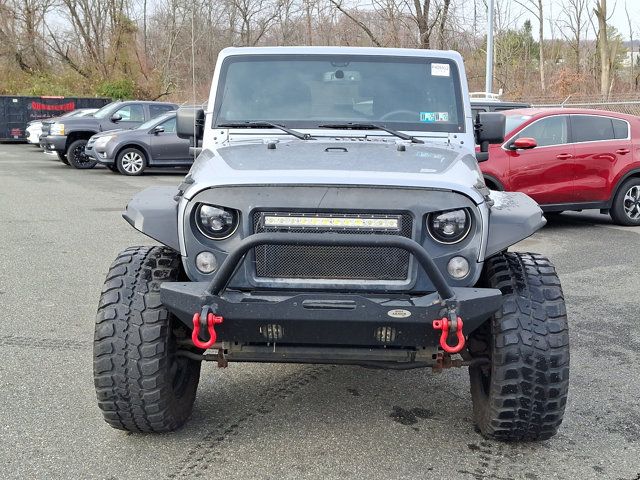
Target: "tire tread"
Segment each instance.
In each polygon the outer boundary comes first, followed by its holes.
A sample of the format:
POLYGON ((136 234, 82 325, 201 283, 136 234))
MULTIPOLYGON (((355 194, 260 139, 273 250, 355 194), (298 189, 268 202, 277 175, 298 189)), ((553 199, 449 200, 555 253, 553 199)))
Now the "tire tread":
POLYGON ((543 256, 530 253, 503 253, 485 261, 485 276, 489 287, 501 289, 504 297, 503 307, 491 318, 492 340, 492 366, 490 386, 486 401, 478 399, 478 384, 474 387, 472 374, 472 393, 474 397, 474 416, 481 431, 488 438, 509 441, 526 441, 547 439, 555 435, 563 419, 569 384, 569 337, 565 303, 560 281, 552 264, 543 256))
POLYGON ((94 381, 99 407, 102 411, 106 422, 115 428, 135 432, 164 432, 174 430, 184 423, 191 411, 198 381, 200 365, 197 361, 191 365, 193 377, 184 398, 176 398, 168 380, 167 371, 169 360, 167 353, 168 341, 171 334, 169 313, 159 301, 159 280, 177 279, 180 271, 180 257, 171 249, 164 247, 131 247, 122 252, 112 264, 103 287, 96 318, 96 327, 94 339, 94 381))

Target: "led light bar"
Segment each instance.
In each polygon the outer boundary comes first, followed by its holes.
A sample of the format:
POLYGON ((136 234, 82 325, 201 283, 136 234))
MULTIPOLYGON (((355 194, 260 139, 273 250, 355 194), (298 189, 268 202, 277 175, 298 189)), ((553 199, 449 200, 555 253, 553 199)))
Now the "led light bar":
POLYGON ((400 229, 399 218, 369 218, 347 217, 324 217, 290 216, 284 216, 264 215, 264 222, 266 227, 297 227, 301 228, 308 227, 323 227, 375 229, 400 229))

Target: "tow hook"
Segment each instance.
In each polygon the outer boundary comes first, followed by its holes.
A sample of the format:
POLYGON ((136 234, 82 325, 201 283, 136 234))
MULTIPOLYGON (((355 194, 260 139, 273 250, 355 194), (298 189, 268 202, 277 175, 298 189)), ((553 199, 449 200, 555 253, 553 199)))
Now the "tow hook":
POLYGON ((202 313, 195 313, 193 317, 193 322, 192 341, 195 346, 202 349, 207 349, 214 345, 217 339, 217 334, 214 328, 215 324, 219 324, 223 323, 223 317, 216 315, 206 307, 202 309, 202 313), (206 317, 206 325, 209 335, 209 339, 205 341, 200 340, 199 335, 203 317, 206 317))
POLYGON ((452 318, 443 317, 442 319, 433 321, 432 325, 435 330, 440 330, 442 331, 439 342, 442 349, 448 353, 458 353, 465 347, 465 338, 462 329, 464 324, 460 316, 452 316, 452 318), (448 345, 448 338, 451 333, 452 336, 455 332, 457 339, 457 343, 454 345, 448 345))

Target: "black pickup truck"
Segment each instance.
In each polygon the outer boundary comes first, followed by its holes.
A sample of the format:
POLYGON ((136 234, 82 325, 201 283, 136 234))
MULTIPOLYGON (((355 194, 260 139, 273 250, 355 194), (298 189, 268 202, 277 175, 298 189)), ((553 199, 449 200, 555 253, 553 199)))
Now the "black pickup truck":
POLYGON ((71 118, 55 122, 50 126, 50 131, 43 141, 46 152, 56 152, 60 160, 64 163, 80 169, 91 168, 95 166, 96 160, 85 154, 85 146, 91 136, 102 131, 136 128, 146 121, 179 107, 173 103, 146 101, 117 101, 104 106, 90 117, 71 118))

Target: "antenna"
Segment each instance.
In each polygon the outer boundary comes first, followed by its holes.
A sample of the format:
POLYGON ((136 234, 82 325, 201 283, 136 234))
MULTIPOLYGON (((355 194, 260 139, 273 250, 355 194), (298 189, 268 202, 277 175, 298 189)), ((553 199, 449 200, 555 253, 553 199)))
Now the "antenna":
MULTIPOLYGON (((195 81, 196 83, 195 62, 195 1, 192 5, 191 20, 191 59, 192 81, 192 103, 194 110, 196 103, 196 88, 195 81)), ((197 128, 195 120, 193 123, 193 127, 194 151, 193 149, 194 162, 197 156, 198 142, 196 134, 197 134, 197 128)))

